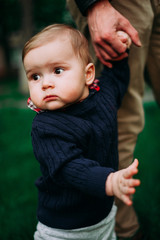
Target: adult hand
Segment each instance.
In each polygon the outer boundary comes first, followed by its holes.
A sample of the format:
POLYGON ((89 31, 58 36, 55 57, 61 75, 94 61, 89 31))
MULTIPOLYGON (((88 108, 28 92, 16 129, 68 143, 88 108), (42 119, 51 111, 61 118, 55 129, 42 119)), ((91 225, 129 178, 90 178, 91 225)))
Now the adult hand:
POLYGON ((135 193, 135 187, 140 185, 140 180, 136 179, 133 179, 133 177, 138 171, 138 161, 136 158, 133 163, 127 168, 122 170, 120 170, 114 173, 111 173, 108 177, 106 181, 106 194, 110 196, 115 196, 122 200, 128 206, 132 204, 132 200, 130 198, 131 195, 135 193))
POLYGON ((87 16, 88 20, 88 24, 92 40, 96 55, 103 64, 109 67, 113 67, 111 61, 119 60, 125 58, 127 55, 126 51, 125 53, 127 47, 124 39, 124 43, 117 35, 117 31, 123 31, 127 33, 130 37, 133 43, 137 46, 141 46, 141 43, 139 38, 138 33, 135 29, 125 17, 124 17, 115 9, 112 6, 108 1, 109 0, 101 0, 93 4, 93 5, 88 11, 87 16))

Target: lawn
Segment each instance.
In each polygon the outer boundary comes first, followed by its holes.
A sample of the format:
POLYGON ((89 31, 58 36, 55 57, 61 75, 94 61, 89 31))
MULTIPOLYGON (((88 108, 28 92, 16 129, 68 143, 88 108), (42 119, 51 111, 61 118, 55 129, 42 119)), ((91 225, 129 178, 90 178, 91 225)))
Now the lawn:
POLYGON ((32 237, 36 222, 36 203, 37 195, 36 190, 34 186, 34 179, 38 176, 39 172, 38 165, 34 157, 32 152, 32 148, 30 138, 30 134, 31 122, 33 117, 33 113, 29 110, 12 108, 13 109, 0 109, 0 124, 1 128, 0 133, 0 166, 1 164, 0 173, 0 180, 1 184, 0 189, 0 240, 27 240, 32 239, 32 237))
MULTIPOLYGON (((0 166, 1 164, 0 173, 0 228, 0 240, 29 240, 33 239, 33 234, 36 224, 37 191, 34 185, 34 181, 39 175, 39 167, 33 155, 30 135, 31 123, 35 113, 27 108, 22 104, 18 104, 24 102, 24 98, 16 93, 13 86, 13 92, 8 93, 7 97, 1 94, 0 115, 0 166), (5 99, 10 99, 10 105, 5 99)), ((136 192, 134 199, 134 204, 142 227, 148 234, 150 240, 160 240, 160 183, 159 179, 160 173, 160 110, 154 102, 144 103, 145 115, 145 126, 144 131, 140 134, 135 152, 135 156, 139 159, 140 163, 138 176, 141 180, 141 186, 136 192)))
POLYGON ((160 178, 160 108, 154 103, 144 103, 145 115, 145 127, 143 131, 139 136, 135 152, 135 156, 139 159, 140 163, 138 176, 140 177, 141 181, 141 186, 137 189, 135 197, 135 207, 137 211, 142 228, 147 232, 150 240, 159 240, 160 238, 160 178))

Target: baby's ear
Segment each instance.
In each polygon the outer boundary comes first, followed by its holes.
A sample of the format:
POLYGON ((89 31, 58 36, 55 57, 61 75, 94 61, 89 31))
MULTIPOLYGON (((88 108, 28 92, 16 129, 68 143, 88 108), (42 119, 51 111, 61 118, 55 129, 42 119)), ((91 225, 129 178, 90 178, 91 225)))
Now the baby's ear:
POLYGON ((90 63, 86 66, 85 71, 86 85, 88 86, 92 84, 95 78, 95 67, 93 63, 90 63))

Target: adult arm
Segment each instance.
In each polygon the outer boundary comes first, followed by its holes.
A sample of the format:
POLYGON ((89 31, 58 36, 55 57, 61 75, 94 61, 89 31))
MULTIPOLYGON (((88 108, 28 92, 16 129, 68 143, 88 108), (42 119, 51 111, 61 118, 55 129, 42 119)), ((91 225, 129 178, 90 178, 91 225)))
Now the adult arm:
POLYGON ((118 38, 117 33, 120 30, 126 32, 130 37, 133 43, 137 46, 141 46, 140 40, 138 34, 136 30, 125 17, 120 14, 110 3, 108 0, 90 1, 86 1, 88 2, 76 0, 77 5, 83 14, 86 14, 88 20, 88 24, 92 40, 96 55, 103 64, 109 67, 113 67, 111 61, 123 59, 127 56, 126 49, 126 44, 118 38), (82 12, 82 8, 85 10, 82 12))

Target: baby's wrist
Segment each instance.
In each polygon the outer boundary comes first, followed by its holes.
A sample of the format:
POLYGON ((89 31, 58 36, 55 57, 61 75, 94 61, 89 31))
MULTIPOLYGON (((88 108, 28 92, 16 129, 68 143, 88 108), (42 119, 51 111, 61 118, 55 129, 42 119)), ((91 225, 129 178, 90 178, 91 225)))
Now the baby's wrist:
POLYGON ((113 196, 113 174, 115 173, 110 173, 108 177, 107 178, 105 185, 105 189, 106 195, 111 196, 113 196))

